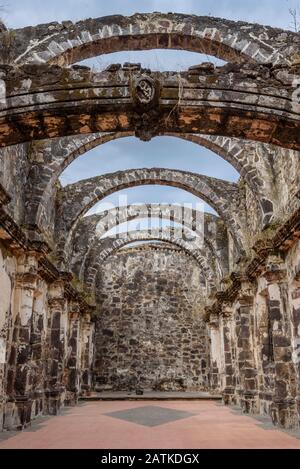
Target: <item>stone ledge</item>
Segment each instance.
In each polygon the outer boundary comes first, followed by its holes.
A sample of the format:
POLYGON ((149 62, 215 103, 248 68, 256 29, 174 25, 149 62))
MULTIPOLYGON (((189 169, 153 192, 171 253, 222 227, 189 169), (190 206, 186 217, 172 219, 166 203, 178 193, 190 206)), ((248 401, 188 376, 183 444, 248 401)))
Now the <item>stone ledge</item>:
POLYGON ((215 302, 210 307, 206 314, 208 320, 208 315, 212 313, 217 314, 221 311, 222 304, 227 303, 232 303, 237 297, 243 278, 252 281, 259 275, 260 275, 265 265, 266 260, 269 255, 277 251, 288 251, 299 238, 300 240, 300 208, 298 208, 294 214, 285 222, 283 226, 278 229, 273 238, 262 240, 264 239, 258 240, 253 248, 257 255, 245 266, 244 273, 240 272, 234 272, 231 276, 231 285, 223 291, 219 292, 215 295, 215 302))
POLYGON ((221 401, 223 397, 219 394, 212 394, 208 392, 165 392, 145 391, 143 395, 136 395, 135 392, 115 392, 104 392, 94 393, 89 396, 83 396, 78 399, 81 401, 149 401, 147 400, 153 401, 157 400, 162 401, 167 401, 182 400, 187 401, 194 400, 216 400, 221 401))
POLYGON ((28 240, 27 236, 14 220, 5 211, 3 207, 0 207, 0 237, 11 251, 35 252, 38 256, 38 271, 41 277, 46 281, 51 283, 60 278, 64 283, 65 293, 67 298, 75 300, 80 304, 82 310, 86 312, 94 312, 95 306, 85 301, 82 294, 75 289, 70 283, 73 277, 72 273, 60 272, 51 261, 48 256, 50 249, 48 245, 41 241, 32 241, 28 240))

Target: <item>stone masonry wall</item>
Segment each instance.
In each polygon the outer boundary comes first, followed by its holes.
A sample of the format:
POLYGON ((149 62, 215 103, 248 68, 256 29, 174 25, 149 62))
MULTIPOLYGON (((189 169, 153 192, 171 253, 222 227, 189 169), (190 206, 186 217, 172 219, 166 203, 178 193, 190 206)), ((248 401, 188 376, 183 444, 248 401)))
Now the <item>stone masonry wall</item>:
POLYGON ((40 252, 26 248, 26 238, 10 218, 5 219, 5 212, 0 214, 10 232, 0 229, 0 430, 13 430, 26 428, 34 418, 42 414, 57 414, 61 406, 76 404, 79 394, 89 393, 91 382, 91 369, 93 354, 93 324, 91 318, 93 308, 86 303, 68 282, 68 277, 63 277, 40 252), (18 234, 23 245, 16 244, 18 234))
POLYGON ((197 262, 174 249, 154 251, 150 248, 139 251, 124 250, 108 259, 103 266, 97 288, 97 293, 99 300, 99 318, 96 324, 96 349, 95 374, 98 389, 109 388, 116 390, 124 390, 135 389, 137 385, 144 388, 170 390, 185 390, 206 389, 208 381, 208 348, 206 326, 199 314, 202 298, 202 275, 197 262))
POLYGON ((29 168, 28 152, 29 146, 28 144, 22 144, 0 149, 0 183, 12 199, 11 200, 7 207, 7 211, 17 223, 22 224, 23 222, 25 210, 25 203, 24 192, 28 182, 27 179, 29 168))
POLYGON ((16 264, 14 259, 9 254, 2 244, 0 242, 0 429, 2 429, 5 400, 5 369, 8 345, 7 340, 9 334, 9 330, 11 326, 11 307, 13 283, 13 275, 16 269, 16 264))

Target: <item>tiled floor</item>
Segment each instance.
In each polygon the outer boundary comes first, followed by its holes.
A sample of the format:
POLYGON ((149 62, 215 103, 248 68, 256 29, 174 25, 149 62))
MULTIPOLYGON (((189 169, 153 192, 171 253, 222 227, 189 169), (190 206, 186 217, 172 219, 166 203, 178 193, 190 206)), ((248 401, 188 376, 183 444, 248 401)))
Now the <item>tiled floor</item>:
POLYGON ((68 448, 72 449, 107 448, 111 449, 126 448, 133 449, 144 448, 163 449, 167 448, 178 449, 207 449, 240 448, 244 449, 267 448, 279 448, 300 449, 300 440, 269 425, 265 426, 254 418, 236 413, 231 409, 213 401, 205 401, 156 401, 136 402, 132 401, 122 402, 89 402, 70 409, 60 416, 42 419, 34 423, 32 428, 20 433, 12 433, 2 434, 0 438, 0 449, 9 448, 14 449, 18 448, 51 449, 68 448))
POLYGON ((197 415, 190 412, 179 410, 172 409, 160 406, 149 405, 142 407, 137 407, 130 409, 116 411, 105 414, 105 415, 120 419, 121 420, 130 422, 148 427, 153 427, 163 425, 167 423, 174 422, 179 420, 188 418, 197 415))

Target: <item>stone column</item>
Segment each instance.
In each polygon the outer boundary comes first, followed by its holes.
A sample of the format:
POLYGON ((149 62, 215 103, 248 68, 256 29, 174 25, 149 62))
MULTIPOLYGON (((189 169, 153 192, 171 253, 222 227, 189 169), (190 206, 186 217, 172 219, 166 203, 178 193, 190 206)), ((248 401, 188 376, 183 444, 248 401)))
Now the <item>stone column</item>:
MULTIPOLYGON (((6 391, 5 386, 7 366, 7 351, 9 344, 9 331, 11 327, 11 320, 12 284, 12 280, 6 271, 4 257, 2 253, 1 236, 0 234, 0 433, 3 429, 4 414, 6 399, 6 391)), ((0 204, 1 202, 1 185, 0 187, 0 204)))
POLYGON ((253 315, 254 295, 252 285, 245 279, 241 279, 241 285, 239 294, 237 298, 237 324, 236 328, 237 344, 237 360, 240 377, 240 405, 245 413, 259 413, 258 397, 257 368, 255 361, 253 330, 254 326, 253 315))
POLYGON ((300 423, 300 265, 299 269, 293 281, 292 286, 290 293, 291 307, 292 336, 292 344, 293 352, 292 356, 295 369, 296 373, 296 406, 298 415, 299 425, 300 423))
POLYGON ((209 330, 210 342, 210 386, 213 391, 221 390, 222 362, 221 337, 219 321, 219 316, 216 314, 210 314, 207 326, 209 330))
POLYGON ((81 394, 89 394, 91 390, 92 386, 92 377, 93 355, 93 350, 94 328, 94 324, 91 319, 91 315, 87 313, 82 315, 81 328, 81 341, 82 345, 81 364, 81 394))
POLYGON ((267 260, 264 274, 268 297, 268 310, 271 326, 275 373, 274 391, 271 408, 271 416, 274 424, 282 426, 286 428, 294 428, 299 425, 296 404, 296 376, 294 364, 292 360, 291 325, 290 316, 288 308, 288 286, 286 269, 282 259, 276 256, 270 256, 267 260))
POLYGON ((235 402, 235 388, 236 384, 235 380, 234 359, 234 351, 232 345, 232 333, 233 313, 232 306, 224 304, 222 307, 220 323, 222 333, 222 337, 224 358, 224 378, 222 396, 223 394, 223 401, 225 405, 229 405, 235 402))
POLYGON ((49 291, 49 301, 48 299, 49 309, 48 338, 47 368, 46 373, 47 384, 45 394, 46 394, 47 412, 51 415, 56 415, 60 409, 65 391, 64 378, 65 338, 64 327, 64 323, 66 315, 66 302, 64 288, 64 283, 61 279, 51 284, 49 291))
POLYGON ((67 388, 66 405, 74 405, 78 402, 78 398, 80 387, 80 378, 81 380, 80 371, 81 344, 80 329, 80 308, 78 303, 71 303, 70 308, 68 314, 69 319, 68 334, 68 356, 66 361, 67 377, 67 388))
POLYGON ((7 382, 7 387, 6 392, 8 397, 8 401, 6 405, 4 421, 4 428, 8 430, 16 429, 20 430, 29 425, 31 420, 32 394, 31 358, 32 354, 31 335, 33 307, 34 295, 37 287, 38 275, 38 257, 35 253, 23 254, 18 259, 18 269, 15 278, 15 282, 13 300, 13 326, 6 378, 7 382))
POLYGON ((37 287, 34 295, 32 321, 31 324, 31 362, 32 366, 31 370, 32 374, 32 396, 33 400, 32 413, 32 418, 33 418, 43 413, 44 408, 45 372, 45 360, 46 342, 47 320, 47 284, 42 280, 38 280, 37 287))

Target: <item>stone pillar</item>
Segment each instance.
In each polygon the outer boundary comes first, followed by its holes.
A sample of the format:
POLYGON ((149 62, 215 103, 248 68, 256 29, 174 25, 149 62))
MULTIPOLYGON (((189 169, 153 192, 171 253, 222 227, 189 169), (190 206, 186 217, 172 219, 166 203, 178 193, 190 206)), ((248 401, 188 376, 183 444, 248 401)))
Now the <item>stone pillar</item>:
POLYGON ((219 323, 219 316, 216 314, 209 314, 209 320, 207 326, 209 330, 210 344, 210 386, 213 391, 221 390, 222 359, 221 343, 221 339, 219 323))
POLYGON ((94 326, 94 324, 91 319, 91 315, 87 313, 82 315, 81 328, 81 341, 82 345, 81 364, 81 394, 87 395, 91 392, 92 384, 92 377, 93 355, 94 326))
POLYGON ((232 334, 233 312, 232 308, 228 305, 224 304, 222 307, 220 324, 222 333, 222 337, 224 358, 224 378, 222 395, 224 404, 227 405, 233 404, 235 401, 235 384, 234 355, 234 351, 232 345, 232 334))
POLYGON ((288 286, 286 269, 282 259, 276 256, 269 256, 264 273, 268 297, 268 310, 271 326, 274 361, 275 369, 274 392, 270 410, 272 419, 274 424, 287 428, 296 428, 299 424, 296 406, 296 376, 294 364, 292 360, 291 325, 290 316, 288 308, 288 286))
POLYGON ((299 425, 300 423, 300 268, 296 275, 293 281, 292 287, 290 292, 291 308, 292 335, 292 346, 293 350, 292 357, 295 369, 296 375, 296 406, 298 415, 299 425))
POLYGON ((4 416, 5 405, 6 401, 5 382, 5 374, 6 352, 6 340, 4 343, 4 341, 0 336, 0 432, 3 430, 4 416))
MULTIPOLYGON (((12 280, 6 271, 4 257, 2 252, 1 235, 0 236, 0 433, 3 429, 4 414, 6 399, 6 386, 5 386, 7 366, 7 351, 9 344, 9 331, 11 327, 11 317, 12 309, 11 311, 12 293, 12 280)), ((0 205, 1 203, 1 184, 0 186, 0 205)))
POLYGON ((78 402, 78 398, 80 387, 80 378, 81 380, 80 371, 81 344, 80 329, 80 309, 78 303, 71 303, 70 308, 68 314, 69 319, 68 336, 68 356, 66 361, 67 377, 67 386, 66 405, 74 405, 78 402))
POLYGON ((35 292, 33 304, 33 311, 31 327, 31 347, 32 395, 33 402, 32 409, 32 419, 43 413, 44 408, 45 372, 45 360, 46 342, 47 320, 47 285, 43 280, 39 280, 37 284, 37 288, 35 292))
POLYGON ((46 393, 47 413, 51 415, 55 415, 59 412, 63 399, 65 391, 64 378, 65 341, 64 322, 66 315, 66 302, 64 288, 64 283, 61 279, 51 284, 49 291, 49 298, 48 302, 49 306, 49 310, 47 363, 46 375, 47 383, 45 394, 46 393))
POLYGON ((18 259, 18 269, 15 277, 15 281, 13 301, 13 326, 7 371, 7 387, 6 392, 8 399, 5 410, 4 423, 4 428, 8 430, 19 430, 23 429, 30 424, 31 419, 32 397, 32 389, 31 360, 32 354, 31 333, 34 295, 37 287, 38 273, 38 256, 33 253, 28 254, 22 254, 18 259))
POLYGON ((245 279, 241 279, 241 288, 237 300, 237 315, 238 317, 236 329, 237 343, 237 360, 240 377, 240 404, 244 413, 259 413, 258 397, 257 368, 255 361, 253 332, 254 326, 253 306, 254 304, 254 295, 251 284, 245 279))

